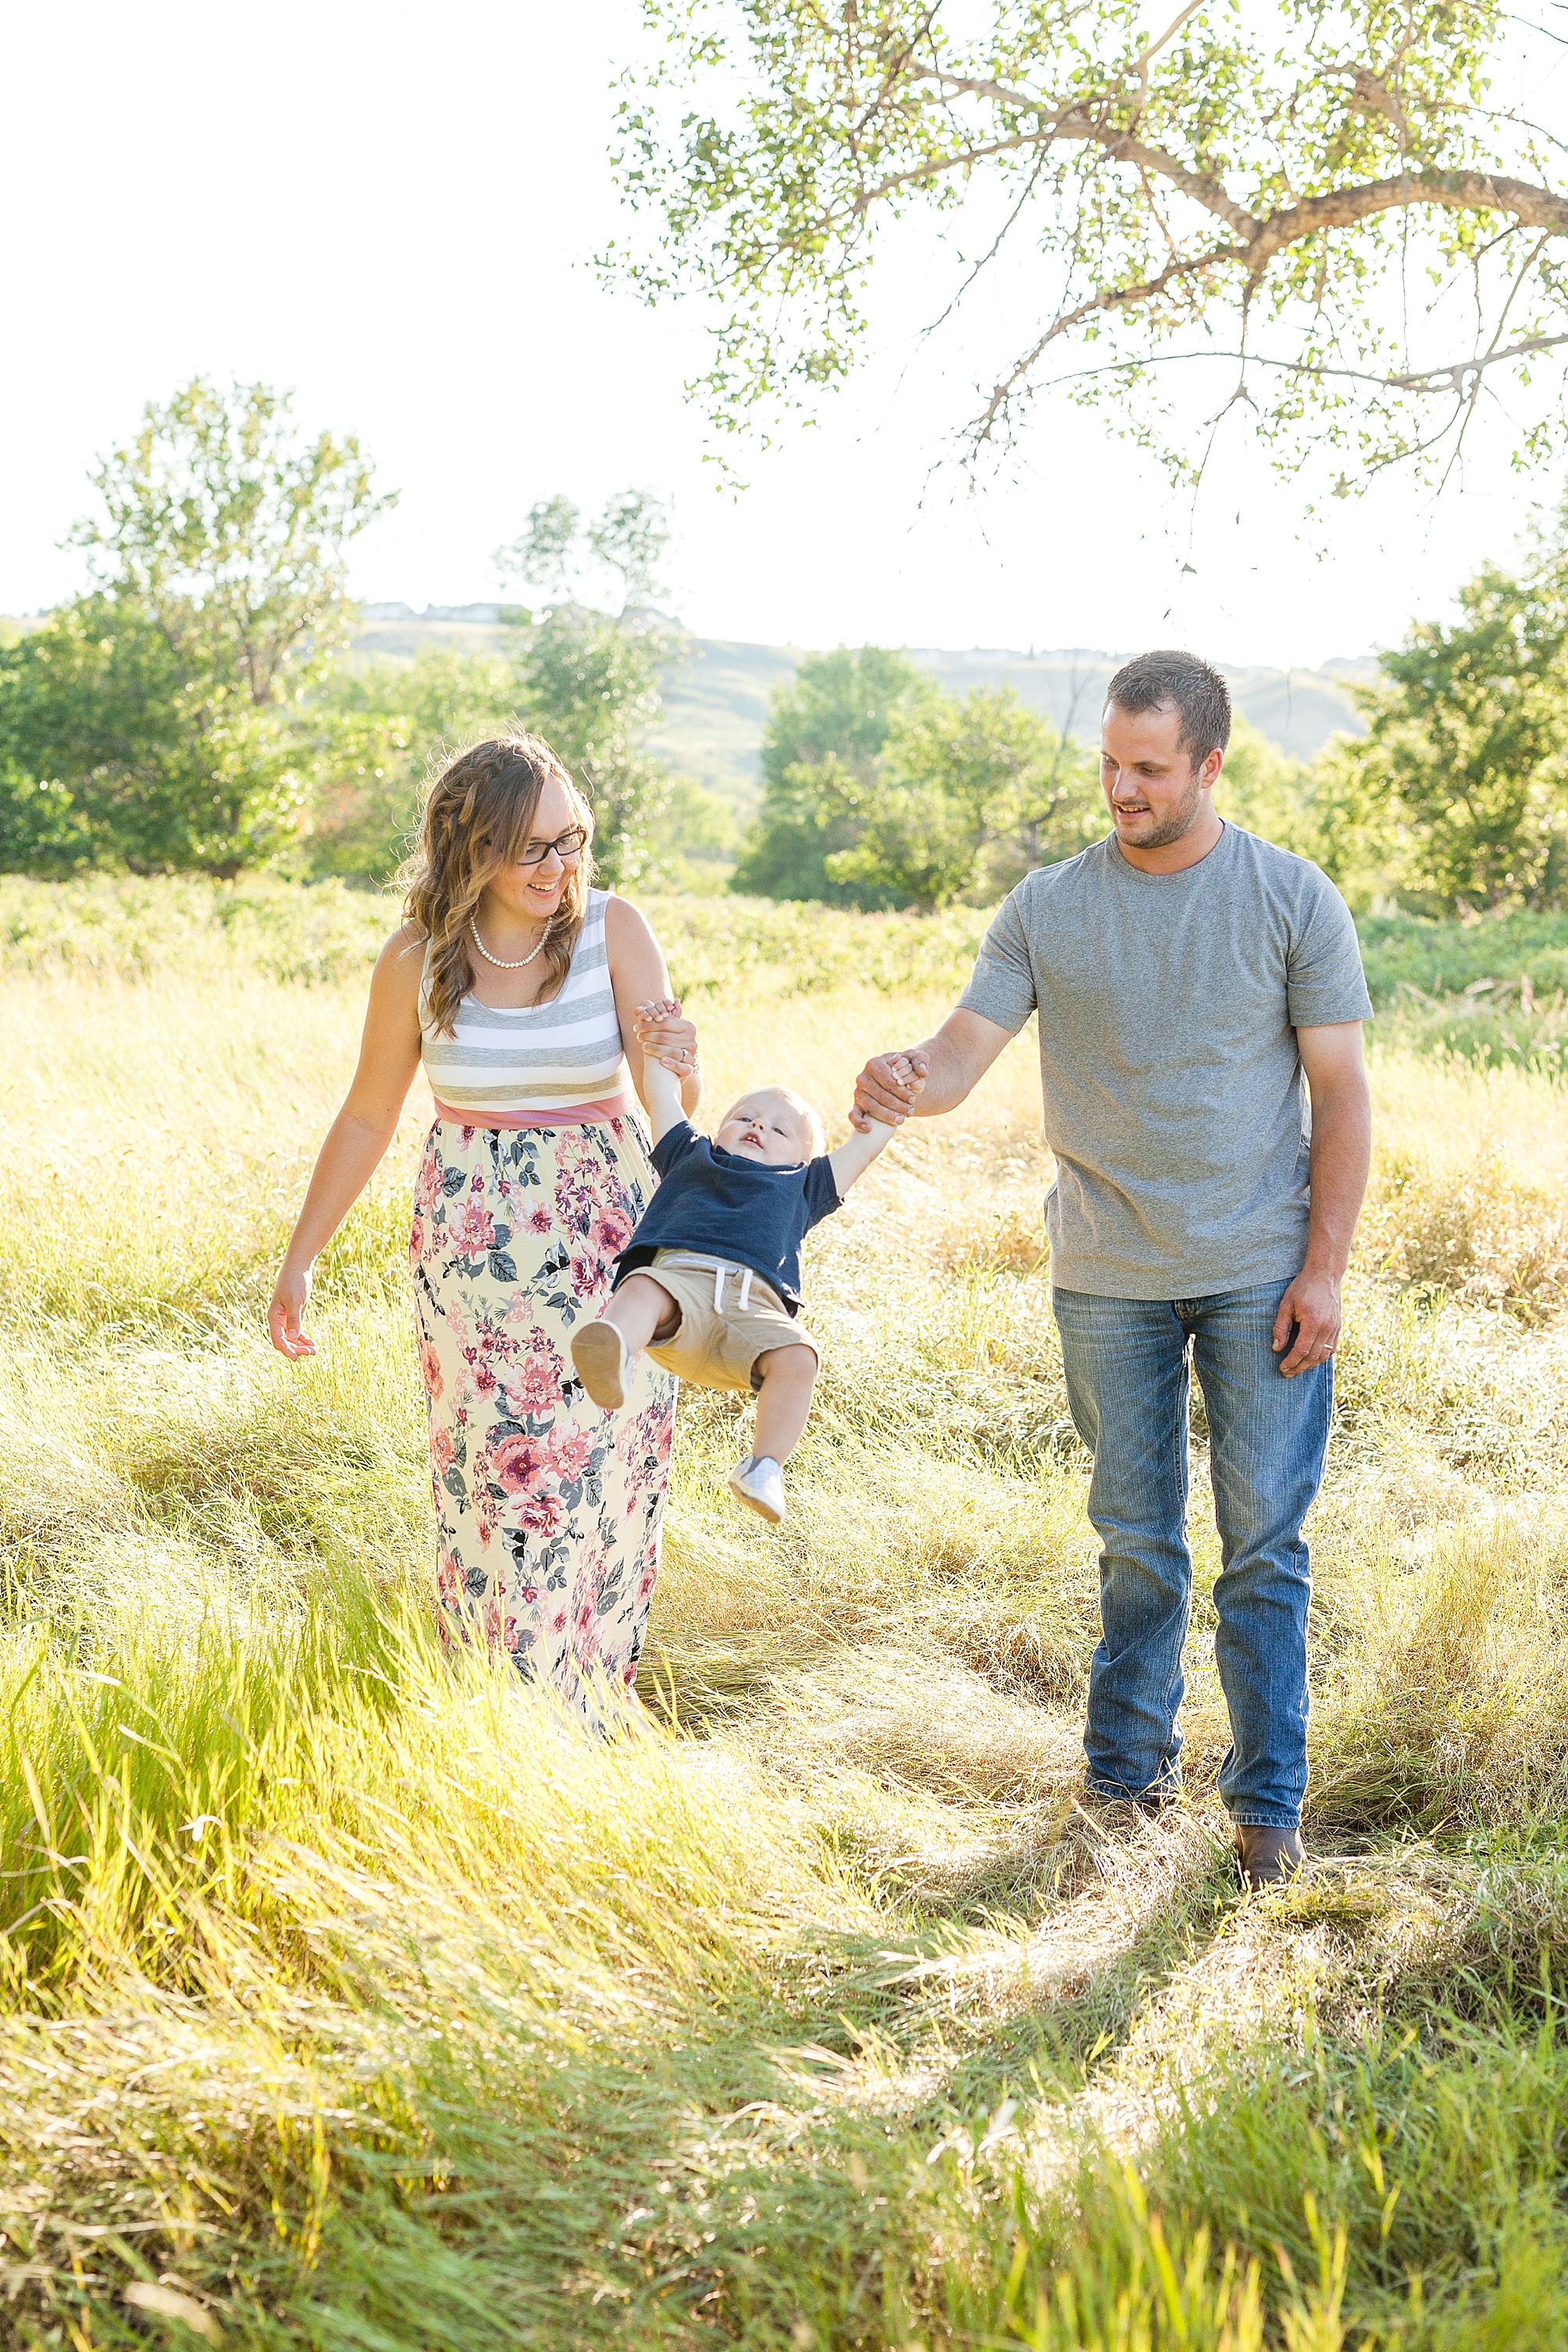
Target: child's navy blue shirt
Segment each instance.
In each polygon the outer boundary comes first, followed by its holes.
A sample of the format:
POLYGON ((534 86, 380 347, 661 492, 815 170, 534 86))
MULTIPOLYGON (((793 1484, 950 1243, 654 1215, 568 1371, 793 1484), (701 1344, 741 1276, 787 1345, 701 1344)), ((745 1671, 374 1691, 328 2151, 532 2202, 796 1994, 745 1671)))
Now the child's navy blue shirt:
POLYGON ((772 1165, 720 1149, 683 1119, 663 1135, 650 1156, 661 1181, 617 1265, 616 1286, 634 1271, 650 1265, 658 1248, 688 1250, 750 1267, 775 1289, 793 1315, 801 1305, 801 1248, 805 1234, 841 1205, 828 1157, 787 1166, 772 1165))

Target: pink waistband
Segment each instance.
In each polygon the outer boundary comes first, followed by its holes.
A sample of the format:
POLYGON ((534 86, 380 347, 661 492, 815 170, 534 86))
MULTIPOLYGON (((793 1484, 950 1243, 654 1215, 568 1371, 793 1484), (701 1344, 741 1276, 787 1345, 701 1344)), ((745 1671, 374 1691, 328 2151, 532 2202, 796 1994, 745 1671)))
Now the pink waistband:
POLYGON ((435 1108, 437 1118, 476 1129, 523 1130, 584 1125, 634 1115, 637 1106, 629 1093, 607 1100, 584 1103, 565 1108, 513 1112, 475 1108, 458 1109, 435 1098, 435 1108))

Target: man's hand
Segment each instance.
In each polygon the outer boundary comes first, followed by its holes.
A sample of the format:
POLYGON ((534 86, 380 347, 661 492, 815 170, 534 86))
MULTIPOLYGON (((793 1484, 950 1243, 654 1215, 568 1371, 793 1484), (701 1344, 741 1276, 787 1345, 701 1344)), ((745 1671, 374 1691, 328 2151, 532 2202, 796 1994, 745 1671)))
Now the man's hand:
MULTIPOLYGON (((867 1066, 887 1071, 889 1085, 899 1089, 900 1098, 911 1108, 927 1084, 924 1062, 919 1055, 900 1052, 879 1057, 875 1064, 867 1066)), ((865 1073, 857 1084, 856 1103, 848 1114, 851 1125, 864 1134, 873 1122, 889 1127, 900 1122, 879 1107, 869 1108, 869 1098, 861 1094, 865 1073)))
POLYGON ((854 1103, 849 1113, 850 1123, 860 1132, 866 1132, 873 1119, 889 1126, 900 1126, 910 1114, 926 1081, 930 1065, 919 1049, 872 1057, 857 1078, 854 1103))
POLYGON ((1342 1328, 1341 1284, 1334 1276, 1304 1269, 1290 1285, 1280 1303, 1272 1335, 1272 1345, 1277 1355, 1287 1349, 1279 1370, 1287 1378, 1326 1362, 1333 1354, 1342 1328))

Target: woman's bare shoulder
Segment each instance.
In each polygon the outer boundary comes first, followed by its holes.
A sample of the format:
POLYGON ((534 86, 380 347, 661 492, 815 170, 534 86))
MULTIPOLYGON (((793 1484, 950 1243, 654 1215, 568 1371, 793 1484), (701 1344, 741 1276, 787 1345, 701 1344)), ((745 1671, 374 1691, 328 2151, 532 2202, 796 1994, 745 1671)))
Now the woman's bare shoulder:
POLYGON ((416 998, 423 976, 426 935, 422 927, 407 919, 385 941, 377 955, 372 984, 378 992, 393 992, 416 998))
POLYGON ((611 947, 654 941, 656 936, 647 919, 635 903, 612 892, 606 891, 605 911, 605 937, 611 947))

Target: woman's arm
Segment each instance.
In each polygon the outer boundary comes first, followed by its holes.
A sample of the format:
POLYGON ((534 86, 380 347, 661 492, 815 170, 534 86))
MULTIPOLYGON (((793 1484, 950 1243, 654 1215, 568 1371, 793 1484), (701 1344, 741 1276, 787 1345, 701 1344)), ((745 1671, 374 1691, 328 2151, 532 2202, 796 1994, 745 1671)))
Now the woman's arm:
MULTIPOLYGON (((637 1034, 638 1013, 643 1004, 670 1000, 669 980, 663 952, 644 915, 628 901, 612 896, 605 909, 606 952, 623 1044, 633 1085, 645 1107, 653 1110, 644 1067, 644 1046, 637 1034)), ((697 1037, 694 1024, 679 1016, 661 1018, 656 1033, 649 1033, 648 1046, 667 1061, 684 1053, 689 1057, 681 1066, 680 1098, 685 1113, 695 1112, 702 1097, 702 1081, 697 1060, 697 1037)))
POLYGON ((291 1359, 315 1354, 315 1344, 302 1329, 315 1262, 363 1189, 390 1145, 419 1062, 418 997, 423 967, 423 938, 406 924, 382 949, 373 975, 358 1065, 350 1090, 323 1143, 268 1308, 268 1329, 274 1347, 291 1359))

